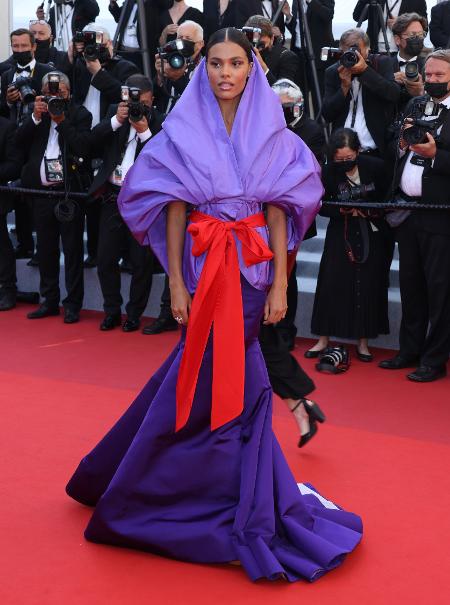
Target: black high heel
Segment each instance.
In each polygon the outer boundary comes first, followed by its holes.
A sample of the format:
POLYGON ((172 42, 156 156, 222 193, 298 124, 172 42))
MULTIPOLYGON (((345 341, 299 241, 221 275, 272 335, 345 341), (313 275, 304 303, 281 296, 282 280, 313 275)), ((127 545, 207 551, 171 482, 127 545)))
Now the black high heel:
POLYGON ((325 415, 319 406, 314 401, 308 400, 305 398, 301 398, 296 405, 291 411, 292 413, 298 408, 300 404, 303 404, 305 410, 309 417, 310 429, 308 433, 301 435, 298 444, 299 448, 303 447, 314 437, 318 430, 316 422, 323 423, 326 419, 325 415), (313 404, 311 405, 307 402, 309 401, 313 404))

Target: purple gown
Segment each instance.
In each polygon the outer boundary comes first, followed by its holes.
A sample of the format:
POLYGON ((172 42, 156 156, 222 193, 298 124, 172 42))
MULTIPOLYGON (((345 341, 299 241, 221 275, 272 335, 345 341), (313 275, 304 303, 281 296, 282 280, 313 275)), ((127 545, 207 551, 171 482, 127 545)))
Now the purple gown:
MULTIPOLYGON (((240 262, 245 345, 245 382, 243 414, 211 432, 212 334, 207 342, 191 412, 186 427, 175 433, 177 377, 186 336, 184 327, 179 343, 118 422, 82 461, 66 487, 69 495, 83 504, 96 507, 84 535, 91 541, 136 548, 187 561, 221 563, 239 560, 251 579, 285 577, 292 582, 301 578, 313 581, 342 562, 346 554, 353 550, 362 537, 362 520, 321 497, 311 486, 296 484, 272 430, 272 392, 257 337, 272 270, 270 261, 245 268, 237 241, 240 262)), ((289 249, 296 247, 318 210, 322 193, 318 166, 306 146, 286 128, 279 103, 256 60, 240 103, 231 136, 227 133, 203 63, 155 139, 146 146, 128 174, 119 199, 120 212, 140 243, 150 244, 167 270, 165 239, 165 205, 172 200, 183 200, 202 212, 224 220, 238 220, 260 211, 266 201, 283 208, 287 216, 289 249)), ((184 280, 190 292, 194 294, 205 258, 191 256, 192 239, 187 233, 183 261, 184 280)), ((267 242, 267 228, 257 228, 267 242)))

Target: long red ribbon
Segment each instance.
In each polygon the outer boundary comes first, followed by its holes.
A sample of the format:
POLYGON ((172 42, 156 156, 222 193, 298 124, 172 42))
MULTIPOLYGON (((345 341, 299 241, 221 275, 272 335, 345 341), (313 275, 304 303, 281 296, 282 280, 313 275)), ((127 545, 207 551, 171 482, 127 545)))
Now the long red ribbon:
POLYGON ((244 402, 245 354, 243 311, 239 263, 234 233, 242 244, 242 256, 246 266, 273 259, 273 254, 255 228, 267 225, 262 212, 238 221, 224 221, 194 210, 190 217, 191 223, 188 228, 193 240, 192 255, 197 256, 208 252, 191 308, 185 344, 178 377, 176 393, 176 431, 180 430, 187 422, 191 411, 200 368, 211 328, 213 324, 213 367, 211 431, 242 414, 244 402))

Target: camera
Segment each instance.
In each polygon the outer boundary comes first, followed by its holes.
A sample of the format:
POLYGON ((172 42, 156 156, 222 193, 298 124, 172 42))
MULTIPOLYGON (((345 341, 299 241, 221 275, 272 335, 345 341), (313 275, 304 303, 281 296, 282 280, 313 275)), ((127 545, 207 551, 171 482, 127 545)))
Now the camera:
POLYGON ((403 128, 401 136, 408 145, 416 145, 427 141, 427 133, 432 134, 435 138, 435 134, 442 122, 441 118, 426 120, 425 117, 430 118, 438 116, 440 109, 439 105, 433 101, 429 100, 418 103, 414 106, 411 115, 406 118, 412 126, 408 128, 403 128))
POLYGON ((344 51, 338 48, 330 47, 323 47, 321 50, 321 60, 324 61, 332 60, 335 61, 339 60, 340 64, 344 67, 349 69, 353 67, 358 63, 359 59, 357 52, 359 52, 359 47, 355 45, 349 48, 348 50, 344 51))
POLYGON ((179 69, 185 66, 187 59, 194 54, 195 47, 195 43, 189 40, 176 39, 157 49, 158 54, 162 60, 166 59, 172 69, 179 69))
POLYGON ((74 43, 84 44, 84 49, 83 53, 86 60, 90 61, 94 61, 101 58, 102 52, 101 53, 103 42, 103 33, 94 31, 76 31, 76 32, 73 38, 74 43))
POLYGON ((141 93, 141 89, 134 87, 121 86, 121 98, 123 102, 126 102, 129 110, 129 117, 130 121, 135 122, 139 121, 148 114, 148 107, 140 101, 141 93))
POLYGON ((366 184, 362 184, 358 186, 353 186, 348 183, 340 183, 338 187, 339 190, 337 195, 338 201, 344 202, 353 201, 364 200, 368 198, 370 194, 375 191, 375 187, 373 183, 366 184))
POLYGON ((419 67, 417 62, 415 61, 410 61, 412 62, 407 62, 405 66, 405 72, 404 72, 407 79, 412 82, 417 82, 419 79, 419 67))
POLYGON ((261 40, 262 31, 261 28, 255 27, 244 26, 241 31, 245 34, 247 38, 254 48, 257 48, 258 50, 262 50, 265 48, 265 44, 261 40))
POLYGON ((57 116, 63 115, 68 108, 68 104, 67 100, 57 96, 59 92, 60 77, 59 74, 52 74, 50 73, 48 77, 48 85, 49 95, 42 98, 47 105, 48 110, 52 115, 57 116))
POLYGON ((316 365, 316 369, 321 372, 335 374, 342 373, 349 369, 350 365, 350 354, 346 346, 342 344, 339 344, 333 347, 331 346, 325 348, 319 355, 319 361, 316 365))
POLYGON ((22 103, 25 105, 33 102, 36 96, 35 92, 32 87, 32 80, 28 77, 18 77, 15 81, 13 85, 16 90, 18 90, 21 96, 22 103))

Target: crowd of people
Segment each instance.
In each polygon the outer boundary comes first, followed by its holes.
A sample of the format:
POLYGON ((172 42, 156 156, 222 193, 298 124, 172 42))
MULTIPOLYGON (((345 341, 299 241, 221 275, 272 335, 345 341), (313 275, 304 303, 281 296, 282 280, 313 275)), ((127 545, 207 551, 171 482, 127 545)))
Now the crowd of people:
MULTIPOLYGON (((355 207, 323 206, 321 213, 329 219, 310 328, 319 340, 305 355, 318 358, 333 337, 357 340, 357 356, 363 361, 372 361, 368 340, 389 332, 388 301, 389 273, 395 242, 399 242, 402 313, 399 354, 379 364, 385 369, 415 368, 408 378, 425 383, 445 376, 450 346, 450 212, 446 209, 363 210, 361 201, 416 202, 441 206, 450 205, 450 52, 450 1, 442 2, 433 8, 429 25, 425 0, 380 1, 384 19, 381 24, 369 0, 358 0, 353 13, 354 20, 367 20, 367 34, 360 26, 345 31, 335 45, 332 30, 335 0, 307 0, 303 12, 298 2, 205 0, 202 12, 180 0, 145 1, 147 41, 154 77, 144 75, 138 5, 127 1, 124 9, 112 0, 108 10, 122 26, 114 46, 110 31, 94 23, 100 9, 94 0, 76 0, 68 6, 65 17, 71 25, 71 38, 59 41, 55 13, 45 14, 41 6, 27 27, 10 32, 12 56, 1 64, 0 129, 0 184, 12 189, 0 194, 0 310, 7 311, 21 301, 41 303, 27 315, 30 320, 60 314, 60 246, 63 250, 66 296, 62 302, 65 324, 78 322, 84 297, 83 270, 96 268, 104 301, 103 332, 121 325, 124 332, 138 331, 149 296, 154 272, 161 270, 150 248, 139 246, 122 219, 116 202, 127 173, 144 146, 160 131, 164 118, 178 102, 201 61, 205 44, 214 32, 224 27, 243 28, 253 45, 254 61, 258 61, 284 112, 286 126, 305 141, 323 168, 324 199, 355 201, 355 207), (17 290, 16 259, 25 259, 40 272, 40 296, 17 290), (121 270, 132 273, 125 320, 122 324, 121 270), (15 249, 8 231, 7 214, 15 211, 15 249), (437 49, 424 47, 427 33, 437 49)), ((288 350, 294 346, 297 293, 295 268, 289 278, 287 315, 276 327, 288 350)), ((178 329, 171 308, 169 283, 166 277, 159 318, 142 330, 147 335, 178 329)), ((316 236, 313 223, 304 238, 316 236)), ((262 334, 261 342, 269 340, 274 336, 262 334)))

